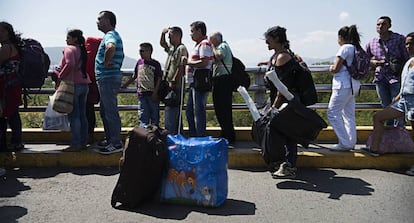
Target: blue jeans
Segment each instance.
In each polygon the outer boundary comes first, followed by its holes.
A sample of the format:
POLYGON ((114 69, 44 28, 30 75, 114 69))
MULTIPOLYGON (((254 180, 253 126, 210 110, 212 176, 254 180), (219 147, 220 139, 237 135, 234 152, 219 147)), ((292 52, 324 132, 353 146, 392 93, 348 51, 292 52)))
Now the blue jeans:
POLYGON ((73 111, 68 115, 70 123, 72 137, 71 140, 71 146, 75 146, 78 147, 82 145, 86 145, 88 141, 88 122, 86 114, 86 102, 87 96, 89 89, 88 84, 75 84, 74 89, 73 107, 73 111))
POLYGON ((138 112, 139 118, 139 125, 140 127, 144 127, 150 124, 152 124, 158 126, 160 117, 159 110, 159 101, 154 101, 152 100, 150 95, 146 96, 144 96, 139 98, 138 112))
MULTIPOLYGON (((398 95, 401 87, 401 83, 399 82, 398 82, 391 84, 387 82, 383 81, 378 81, 380 82, 376 82, 376 88, 377 94, 380 99, 381 104, 384 108, 390 105, 393 99, 394 98, 398 95)), ((388 120, 386 123, 387 126, 393 126, 395 122, 396 124, 398 121, 398 126, 405 126, 405 121, 402 117, 402 119, 388 120)))
MULTIPOLYGON (((180 109, 182 109, 182 107, 178 106, 175 107, 165 106, 165 127, 169 132, 169 134, 175 135, 183 132, 183 128, 182 121, 180 118, 180 109), (179 127, 179 123, 181 120, 180 130, 178 129, 179 127)), ((175 91, 179 94, 181 94, 181 89, 179 88, 175 91)))
POLYGON ((121 143, 120 133, 121 131, 121 122, 118 108, 117 97, 121 84, 122 80, 122 76, 121 75, 117 76, 113 76, 99 79, 97 82, 100 95, 100 115, 103 122, 105 135, 108 142, 114 145, 117 145, 121 143))
POLYGON ((206 106, 208 94, 210 92, 203 92, 197 91, 190 85, 189 93, 186 110, 186 115, 189 127, 189 137, 200 137, 205 136, 206 128, 206 106))

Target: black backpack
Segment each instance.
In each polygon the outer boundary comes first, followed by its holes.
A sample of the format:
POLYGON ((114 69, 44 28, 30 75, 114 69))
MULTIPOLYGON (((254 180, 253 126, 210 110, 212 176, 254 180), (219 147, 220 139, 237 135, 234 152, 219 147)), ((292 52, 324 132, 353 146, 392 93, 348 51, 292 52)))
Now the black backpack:
POLYGON ((295 85, 296 83, 295 89, 298 94, 299 94, 300 100, 305 106, 313 105, 314 104, 318 102, 318 98, 317 93, 311 72, 308 67, 306 63, 299 57, 298 56, 291 53, 292 56, 295 61, 293 72, 295 76, 295 85))
POLYGON ((50 58, 45 52, 41 44, 37 41, 33 39, 22 39, 22 43, 20 47, 20 51, 21 59, 18 74, 18 78, 22 85, 24 94, 24 106, 27 107, 27 90, 30 88, 40 88, 43 86, 44 82, 47 77, 50 64, 50 58))
POLYGON ((232 82, 232 90, 237 93, 237 89, 240 85, 246 88, 246 90, 249 88, 250 84, 250 78, 249 74, 245 71, 245 66, 241 60, 233 56, 232 57, 232 68, 230 72, 223 60, 221 60, 226 70, 230 75, 232 82))

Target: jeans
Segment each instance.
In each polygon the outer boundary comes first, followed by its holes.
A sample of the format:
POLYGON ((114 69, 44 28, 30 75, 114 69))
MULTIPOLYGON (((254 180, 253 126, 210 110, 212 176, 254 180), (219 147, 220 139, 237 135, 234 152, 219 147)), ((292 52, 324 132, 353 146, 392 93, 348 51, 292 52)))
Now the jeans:
POLYGON ((342 147, 349 148, 353 148, 355 145, 357 140, 356 133, 355 108, 355 98, 352 92, 351 88, 343 88, 341 89, 333 89, 332 92, 328 107, 327 116, 330 123, 334 131, 338 138, 339 143, 342 147))
POLYGON ((150 124, 152 124, 158 126, 160 117, 159 110, 159 101, 154 101, 151 99, 151 95, 147 95, 149 96, 144 96, 139 98, 138 112, 139 118, 139 125, 140 127, 144 127, 150 124))
POLYGON ((121 122, 118 109, 117 96, 121 85, 122 77, 121 75, 117 76, 114 76, 102 78, 97 81, 100 95, 100 115, 103 122, 105 135, 108 142, 114 145, 118 145, 122 143, 120 138, 121 126, 121 122))
MULTIPOLYGON (((174 107, 166 106, 165 107, 165 127, 169 132, 169 134, 175 135, 179 133, 182 133, 183 131, 182 119, 180 119, 180 110, 183 108, 179 106, 174 107), (181 121, 180 130, 179 127, 179 122, 181 121)), ((181 94, 181 89, 177 89, 177 93, 180 94, 181 94)))
POLYGON ((12 132, 11 143, 14 144, 18 144, 22 143, 22 127, 20 115, 18 111, 17 111, 8 118, 7 119, 2 117, 0 119, 0 150, 6 150, 7 148, 7 137, 6 139, 7 131, 7 126, 9 125, 12 132))
POLYGON ((232 83, 229 75, 222 75, 224 76, 213 77, 213 90, 212 94, 214 106, 215 113, 221 129, 221 137, 226 138, 232 144, 235 140, 235 132, 233 123, 232 110, 232 88, 229 87, 232 83))
POLYGON ((86 114, 86 101, 89 88, 87 84, 75 84, 74 89, 73 104, 73 108, 72 112, 68 114, 69 119, 72 137, 71 138, 71 146, 79 147, 87 144, 88 140, 88 122, 86 114))
POLYGON ((188 99, 187 103, 186 114, 187 119, 189 128, 189 137, 201 137, 205 136, 206 128, 206 104, 209 91, 204 92, 196 91, 193 86, 190 86, 188 99))
MULTIPOLYGON (((398 95, 400 90, 401 84, 402 83, 398 82, 391 84, 387 82, 383 81, 380 81, 376 83, 376 88, 377 94, 380 99, 381 104, 384 108, 391 104, 392 100, 398 95)), ((399 118, 401 119, 389 120, 386 123, 387 126, 394 126, 394 123, 398 125, 399 126, 405 126, 406 123, 404 118, 399 118)))
POLYGON ((297 144, 295 143, 288 143, 285 145, 286 153, 286 160, 291 166, 292 167, 296 167, 297 153, 297 144))

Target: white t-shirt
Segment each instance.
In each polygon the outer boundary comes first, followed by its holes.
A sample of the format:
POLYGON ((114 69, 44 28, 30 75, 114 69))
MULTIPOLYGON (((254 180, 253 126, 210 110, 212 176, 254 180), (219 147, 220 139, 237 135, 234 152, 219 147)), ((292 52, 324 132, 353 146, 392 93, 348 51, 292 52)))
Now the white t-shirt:
MULTIPOLYGON (((213 51, 212 46, 208 39, 205 39, 195 46, 190 56, 191 60, 198 60, 203 58, 207 58, 209 59, 209 63, 208 64, 205 68, 211 69, 213 61, 214 56, 213 55, 213 51)), ((198 68, 196 68, 187 65, 186 68, 186 82, 189 83, 193 83, 193 76, 194 70, 198 68)))
MULTIPOLYGON (((358 92, 360 86, 360 82, 358 80, 352 79, 345 65, 342 64, 341 68, 338 72, 334 74, 332 82, 332 89, 351 88, 351 78, 352 80, 352 87, 354 91, 354 92, 358 92)), ((346 61, 349 66, 351 65, 354 58, 354 51, 355 49, 354 45, 350 44, 343 44, 339 49, 336 55, 336 57, 340 57, 346 61)))

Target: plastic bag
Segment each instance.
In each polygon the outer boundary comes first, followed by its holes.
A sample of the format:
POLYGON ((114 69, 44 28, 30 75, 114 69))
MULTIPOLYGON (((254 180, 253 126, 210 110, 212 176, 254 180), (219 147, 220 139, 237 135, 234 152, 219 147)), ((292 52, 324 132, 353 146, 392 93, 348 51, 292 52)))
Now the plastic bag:
POLYGON ((53 110, 53 104, 55 96, 56 92, 53 96, 49 96, 49 102, 45 112, 43 123, 43 130, 57 130, 70 131, 70 129, 69 120, 67 115, 62 113, 59 113, 53 110))

